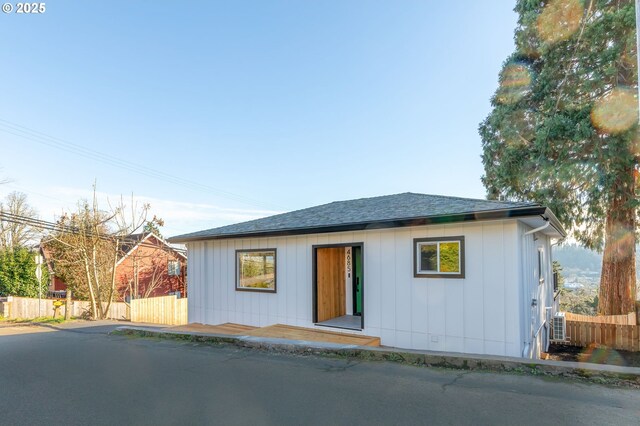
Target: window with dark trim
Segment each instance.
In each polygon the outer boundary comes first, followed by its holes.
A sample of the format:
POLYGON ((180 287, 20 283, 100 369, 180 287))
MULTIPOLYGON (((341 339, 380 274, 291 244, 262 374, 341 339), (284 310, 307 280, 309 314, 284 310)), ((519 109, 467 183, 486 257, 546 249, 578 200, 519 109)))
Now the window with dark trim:
POLYGON ((276 249, 255 249, 250 250, 236 250, 236 291, 276 292, 276 249))
POLYGON ((457 236, 455 237, 421 238, 414 239, 413 249, 414 259, 414 277, 421 278, 465 278, 465 273, 464 268, 465 264, 464 259, 464 236, 457 236))

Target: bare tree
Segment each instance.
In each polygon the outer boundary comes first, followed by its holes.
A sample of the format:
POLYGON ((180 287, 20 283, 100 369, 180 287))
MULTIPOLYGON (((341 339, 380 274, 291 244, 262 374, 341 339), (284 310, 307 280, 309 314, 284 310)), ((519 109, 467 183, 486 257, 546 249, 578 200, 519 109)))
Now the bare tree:
POLYGON ((156 290, 160 288, 165 284, 167 277, 167 269, 166 264, 164 264, 156 258, 153 261, 152 265, 147 267, 143 272, 147 277, 146 281, 146 285, 143 292, 142 297, 145 298, 149 298, 156 290))
POLYGON ((111 303, 117 295, 116 288, 116 265, 120 256, 121 243, 125 237, 135 232, 143 226, 150 206, 146 204, 139 206, 132 200, 128 209, 122 198, 116 206, 110 205, 108 211, 101 210, 98 204, 95 185, 92 202, 81 201, 75 213, 62 215, 57 224, 73 232, 55 232, 49 235, 47 243, 51 250, 55 264, 54 270, 72 289, 76 295, 87 295, 90 301, 92 319, 103 319, 107 317, 111 303))
POLYGON ((120 277, 121 284, 120 289, 123 300, 128 296, 135 298, 147 298, 152 297, 157 290, 162 289, 166 292, 180 291, 184 292, 184 274, 173 275, 169 271, 169 262, 181 262, 171 249, 161 242, 152 243, 147 243, 147 250, 142 251, 142 254, 136 253, 130 257, 130 265, 126 268, 126 272, 120 277))
POLYGON ((27 196, 23 193, 13 191, 7 196, 4 203, 0 202, 0 213, 7 214, 8 218, 0 219, 0 249, 13 249, 19 247, 24 247, 35 240, 37 230, 23 222, 22 219, 35 219, 38 213, 27 202, 27 196), (11 221, 7 220, 9 218, 13 219, 11 221))
POLYGON ((165 286, 171 278, 167 276, 167 267, 165 259, 159 258, 153 258, 150 265, 146 265, 139 268, 136 265, 134 272, 134 277, 127 282, 129 283, 128 290, 129 294, 134 297, 147 298, 151 297, 156 290, 165 286))

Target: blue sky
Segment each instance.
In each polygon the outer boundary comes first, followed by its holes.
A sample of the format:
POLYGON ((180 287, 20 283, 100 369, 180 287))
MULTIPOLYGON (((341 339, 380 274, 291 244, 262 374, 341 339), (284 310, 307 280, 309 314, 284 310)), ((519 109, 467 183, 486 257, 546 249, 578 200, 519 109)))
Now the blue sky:
POLYGON ((73 208, 79 198, 89 196, 94 179, 102 196, 112 199, 122 194, 152 204, 152 213, 165 219, 164 235, 194 231, 332 201, 410 191, 415 192, 483 198, 481 152, 478 124, 488 113, 502 63, 513 50, 513 32, 517 18, 513 1, 465 2, 407 1, 81 1, 48 1, 43 15, 0 14, 0 51, 2 59, 0 102, 0 176, 12 181, 0 187, 0 199, 13 190, 23 191, 45 220, 73 208))

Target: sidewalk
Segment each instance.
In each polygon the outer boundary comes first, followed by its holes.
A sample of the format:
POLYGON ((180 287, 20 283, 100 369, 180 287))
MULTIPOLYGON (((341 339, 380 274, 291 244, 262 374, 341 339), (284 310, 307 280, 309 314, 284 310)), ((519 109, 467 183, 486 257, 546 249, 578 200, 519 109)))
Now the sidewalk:
POLYGON ((361 346, 312 341, 293 340, 243 335, 222 334, 175 330, 158 327, 124 326, 116 329, 110 334, 144 337, 153 337, 198 342, 212 344, 231 344, 241 347, 302 355, 316 355, 353 358, 372 361, 390 361, 409 365, 471 370, 486 371, 586 379, 602 384, 613 384, 640 387, 640 368, 586 363, 545 360, 534 360, 519 358, 484 355, 398 349, 399 348, 361 346))

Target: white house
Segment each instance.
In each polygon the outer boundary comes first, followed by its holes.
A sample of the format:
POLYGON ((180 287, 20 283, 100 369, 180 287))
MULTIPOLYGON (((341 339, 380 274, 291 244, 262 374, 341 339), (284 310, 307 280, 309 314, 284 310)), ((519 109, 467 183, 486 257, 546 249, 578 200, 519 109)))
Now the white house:
POLYGON ((228 322, 256 326, 265 326, 279 323, 381 337, 382 345, 402 348, 537 358, 548 344, 551 319, 555 309, 554 286, 550 254, 552 244, 565 236, 565 231, 549 208, 534 203, 489 201, 410 193, 336 202, 242 223, 173 237, 168 241, 187 244, 188 251, 189 321, 214 325, 228 322))

